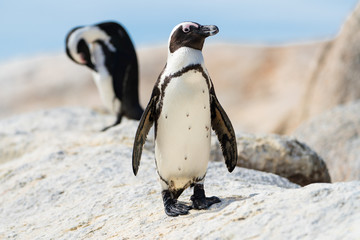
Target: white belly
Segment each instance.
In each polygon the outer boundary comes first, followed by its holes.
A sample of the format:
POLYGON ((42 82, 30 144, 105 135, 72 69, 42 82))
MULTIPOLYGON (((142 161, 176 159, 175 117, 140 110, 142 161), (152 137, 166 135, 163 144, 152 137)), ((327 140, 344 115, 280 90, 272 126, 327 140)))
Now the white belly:
POLYGON ((162 110, 161 114, 158 120, 157 137, 155 143, 155 153, 158 171, 161 177, 168 182, 173 184, 175 188, 182 188, 191 181, 196 178, 200 178, 205 175, 210 153, 210 130, 211 126, 210 119, 210 105, 208 87, 201 73, 197 72, 191 71, 178 78, 173 78, 169 83, 165 91, 162 110))
POLYGON ((105 57, 102 50, 100 45, 96 43, 92 43, 91 48, 93 61, 97 68, 97 72, 93 72, 93 77, 102 101, 105 106, 110 113, 117 114, 119 111, 121 102, 116 98, 113 86, 112 78, 105 66, 105 57))
POLYGON ((100 73, 94 73, 93 76, 101 99, 107 110, 114 114, 117 114, 120 108, 120 101, 116 98, 114 90, 111 76, 106 73, 100 73))

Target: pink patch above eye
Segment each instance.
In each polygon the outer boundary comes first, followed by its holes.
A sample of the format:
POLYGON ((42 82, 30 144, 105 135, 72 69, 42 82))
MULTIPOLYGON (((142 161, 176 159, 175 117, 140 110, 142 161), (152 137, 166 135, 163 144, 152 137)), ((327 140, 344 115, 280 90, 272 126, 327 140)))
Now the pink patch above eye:
POLYGON ((80 63, 85 64, 86 64, 87 60, 86 62, 85 55, 82 53, 78 54, 80 55, 80 63))
POLYGON ((200 25, 193 23, 187 23, 183 25, 182 24, 182 28, 184 32, 185 32, 189 31, 190 27, 191 26, 195 26, 197 29, 199 26, 200 25))

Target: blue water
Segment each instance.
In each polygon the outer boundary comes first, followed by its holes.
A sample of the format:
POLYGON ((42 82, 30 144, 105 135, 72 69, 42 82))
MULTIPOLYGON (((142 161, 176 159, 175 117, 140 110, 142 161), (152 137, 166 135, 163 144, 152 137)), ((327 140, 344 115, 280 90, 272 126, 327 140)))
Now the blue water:
POLYGON ((80 0, 45 1, 37 0, 26 1, 16 0, 0 0, 0 62, 15 57, 32 55, 47 52, 58 52, 64 50, 64 37, 69 30, 75 26, 90 24, 106 20, 113 20, 121 22, 128 30, 137 47, 167 42, 168 36, 173 27, 180 22, 189 20, 198 22, 202 24, 214 24, 219 27, 220 33, 208 41, 228 41, 240 43, 281 43, 314 40, 332 37, 337 33, 341 25, 356 4, 357 0, 247 0, 197 0, 167 1, 163 0, 139 1, 102 0, 100 1, 80 0))

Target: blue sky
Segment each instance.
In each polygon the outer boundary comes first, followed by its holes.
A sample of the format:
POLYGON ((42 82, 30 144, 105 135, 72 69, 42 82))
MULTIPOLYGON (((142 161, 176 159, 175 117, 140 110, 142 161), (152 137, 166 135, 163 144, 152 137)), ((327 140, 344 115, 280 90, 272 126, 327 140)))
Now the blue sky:
POLYGON ((220 33, 210 41, 227 41, 239 43, 262 43, 273 44, 315 40, 333 37, 338 31, 346 18, 356 4, 357 0, 225 0, 197 0, 167 1, 163 0, 141 1, 134 0, 130 1, 110 0, 95 1, 83 0, 68 0, 56 1, 34 0, 28 1, 20 0, 2 1, 0 3, 0 61, 17 57, 33 55, 48 52, 58 52, 64 50, 64 38, 68 31, 75 26, 91 24, 107 20, 114 20, 120 22, 126 27, 137 47, 163 43, 167 42, 168 36, 173 27, 180 22, 189 20, 198 22, 202 24, 214 24, 219 27, 220 33))

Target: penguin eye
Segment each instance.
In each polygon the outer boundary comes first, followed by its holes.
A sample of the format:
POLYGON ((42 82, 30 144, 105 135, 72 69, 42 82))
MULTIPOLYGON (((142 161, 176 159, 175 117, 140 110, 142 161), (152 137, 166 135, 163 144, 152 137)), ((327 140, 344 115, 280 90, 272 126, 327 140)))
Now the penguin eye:
POLYGON ((185 33, 189 33, 190 32, 190 28, 189 27, 185 27, 184 29, 183 27, 183 32, 185 33))

